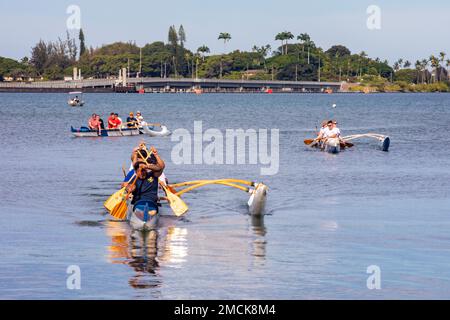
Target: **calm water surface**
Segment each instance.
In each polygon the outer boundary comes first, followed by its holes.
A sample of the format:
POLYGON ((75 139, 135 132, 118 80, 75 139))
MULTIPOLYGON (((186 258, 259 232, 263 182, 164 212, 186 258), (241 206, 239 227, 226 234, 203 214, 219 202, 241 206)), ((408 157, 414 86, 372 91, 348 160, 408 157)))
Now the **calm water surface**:
POLYGON ((450 136, 445 129, 450 121, 450 94, 336 95, 177 95, 87 94, 85 108, 69 108, 64 94, 0 94, 0 174, 1 178, 0 207, 0 298, 19 299, 317 299, 450 298, 450 136), (183 220, 164 216, 159 233, 146 236, 131 231, 127 224, 112 221, 102 206, 104 200, 119 187, 122 165, 128 166, 130 151, 142 137, 86 139, 71 137, 69 127, 85 124, 90 114, 96 112, 105 115, 114 110, 125 119, 127 112, 141 110, 147 120, 164 123, 171 129, 184 128, 192 131, 194 120, 202 120, 204 129, 280 128, 280 170, 276 176, 260 176, 260 166, 250 165, 238 166, 174 165, 169 158, 174 143, 168 138, 145 138, 148 144, 155 145, 167 162, 166 173, 172 182, 209 178, 232 177, 265 182, 270 188, 265 220, 253 220, 246 211, 247 196, 242 192, 215 186, 184 196, 191 210, 183 220), (354 148, 335 156, 305 149, 303 139, 311 137, 318 122, 329 117, 337 118, 344 134, 375 132, 391 135, 391 150, 388 154, 377 150, 373 141, 362 141, 354 148), (382 290, 367 290, 367 269, 371 264, 381 267, 382 290), (67 290, 66 285, 68 265, 78 265, 81 269, 81 290, 67 290))

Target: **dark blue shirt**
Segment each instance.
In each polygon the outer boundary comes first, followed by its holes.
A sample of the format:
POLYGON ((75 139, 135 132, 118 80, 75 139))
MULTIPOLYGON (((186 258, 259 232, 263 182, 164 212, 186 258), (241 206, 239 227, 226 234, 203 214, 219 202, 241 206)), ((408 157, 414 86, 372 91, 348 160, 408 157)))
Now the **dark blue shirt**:
POLYGON ((134 204, 140 201, 150 201, 156 204, 158 200, 158 187, 159 185, 158 178, 154 176, 153 172, 148 172, 146 179, 142 180, 138 178, 135 184, 136 188, 133 193, 133 197, 132 204, 134 204))

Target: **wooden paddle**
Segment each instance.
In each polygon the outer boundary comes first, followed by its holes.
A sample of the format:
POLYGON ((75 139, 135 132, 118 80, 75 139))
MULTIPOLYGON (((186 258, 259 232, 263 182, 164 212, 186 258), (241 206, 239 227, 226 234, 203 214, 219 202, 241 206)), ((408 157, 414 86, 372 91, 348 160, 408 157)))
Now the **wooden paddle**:
MULTIPOLYGON (((168 200, 169 205, 176 216, 178 217, 184 214, 188 211, 188 207, 184 201, 178 196, 171 191, 166 185, 165 183, 159 183, 163 189, 166 194, 167 202, 168 200)), ((138 153, 147 165, 149 165, 148 164, 147 160, 143 157, 140 151, 138 149, 138 153)), ((147 152, 149 152, 148 149, 147 152)))
MULTIPOLYGON (((119 204, 115 206, 111 212, 111 215, 116 218, 122 220, 124 220, 127 216, 128 207, 127 200, 132 192, 127 192, 126 189, 124 190, 125 195, 126 196, 122 197, 122 200, 119 204)), ((132 186, 134 186, 137 180, 137 176, 133 181, 132 186)))
POLYGON ((305 145, 310 145, 316 140, 314 139, 305 139, 304 142, 305 145))
MULTIPOLYGON (((124 187, 112 195, 105 201, 104 206, 110 213, 114 217, 122 220, 126 217, 127 205, 126 201, 130 194, 126 189, 126 187, 124 187)), ((132 185, 135 185, 137 179, 134 179, 132 185)), ((136 177, 135 173, 129 181, 136 177)))

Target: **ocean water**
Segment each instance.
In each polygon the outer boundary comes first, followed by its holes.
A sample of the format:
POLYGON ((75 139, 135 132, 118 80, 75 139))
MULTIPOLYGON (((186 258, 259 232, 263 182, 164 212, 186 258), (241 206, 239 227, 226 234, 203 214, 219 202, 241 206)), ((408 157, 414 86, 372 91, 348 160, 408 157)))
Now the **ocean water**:
POLYGON ((450 94, 387 94, 365 95, 341 94, 325 95, 303 94, 212 94, 208 95, 166 94, 86 94, 84 108, 68 108, 65 94, 2 94, 0 98, 0 175, 1 179, 0 206, 0 298, 5 299, 419 299, 450 299, 450 285, 450 136, 445 130, 450 119, 450 94), (144 235, 131 230, 127 223, 114 221, 103 208, 103 202, 118 189, 122 178, 122 166, 128 167, 131 149, 143 139, 157 148, 166 162, 166 174, 171 182, 218 178, 233 178, 262 181, 270 187, 265 218, 256 220, 247 214, 247 194, 222 186, 205 187, 183 196, 191 211, 183 218, 178 220, 168 211, 156 233, 144 235), (85 125, 90 114, 99 112, 106 120, 108 112, 116 111, 125 119, 127 112, 141 110, 147 121, 166 124, 171 130, 182 128, 193 131, 195 121, 202 121, 203 129, 280 129, 279 172, 271 176, 261 176, 261 165, 177 165, 172 161, 171 152, 176 143, 167 137, 73 138, 69 127, 85 125), (355 142, 355 147, 334 155, 306 148, 302 140, 312 137, 320 120, 336 118, 344 135, 373 132, 391 136, 391 150, 386 153, 378 150, 376 141, 364 140, 355 142), (67 288, 68 266, 79 266, 81 274, 81 290, 71 290, 67 288), (368 290, 368 266, 378 266, 380 271, 381 290, 368 290))

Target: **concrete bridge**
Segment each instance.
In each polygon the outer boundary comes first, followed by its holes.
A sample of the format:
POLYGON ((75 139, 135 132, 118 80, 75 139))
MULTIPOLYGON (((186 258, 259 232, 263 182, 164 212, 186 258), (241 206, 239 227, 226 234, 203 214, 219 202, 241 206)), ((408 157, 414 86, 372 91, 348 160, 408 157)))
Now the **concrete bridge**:
POLYGON ((65 92, 77 90, 85 92, 135 92, 142 89, 146 92, 193 92, 197 90, 204 92, 265 92, 268 90, 275 92, 338 92, 341 88, 341 83, 337 82, 317 82, 295 81, 276 81, 254 80, 226 80, 222 79, 158 78, 127 78, 126 81, 115 79, 90 79, 63 81, 11 82, 0 82, 0 92, 65 92))

